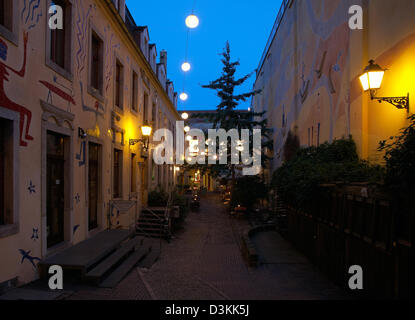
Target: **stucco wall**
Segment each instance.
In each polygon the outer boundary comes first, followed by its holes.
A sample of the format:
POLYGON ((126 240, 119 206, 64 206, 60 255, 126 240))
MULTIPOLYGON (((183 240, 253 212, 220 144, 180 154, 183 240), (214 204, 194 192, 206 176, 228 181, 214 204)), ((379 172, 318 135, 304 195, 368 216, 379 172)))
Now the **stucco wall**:
MULTIPOLYGON (((141 137, 140 127, 142 123, 143 101, 144 88, 149 94, 149 116, 151 120, 151 108, 154 102, 164 118, 174 123, 179 117, 175 108, 143 57, 127 36, 114 12, 110 10, 105 1, 72 0, 72 49, 70 53, 72 62, 71 75, 69 79, 47 66, 46 59, 48 10, 46 1, 38 1, 37 5, 26 6, 27 1, 17 0, 19 25, 17 46, 0 35, 9 48, 7 58, 0 63, 20 71, 24 57, 23 30, 28 32, 27 58, 26 73, 22 78, 11 72, 4 84, 4 94, 12 101, 30 112, 32 117, 28 132, 33 137, 33 141, 26 140, 27 146, 19 147, 18 178, 19 188, 16 195, 19 201, 20 229, 18 233, 0 239, 0 283, 18 277, 19 283, 25 283, 37 278, 37 270, 28 259, 21 260, 25 252, 29 257, 42 258, 55 251, 46 248, 45 185, 45 170, 41 167, 45 165, 45 133, 47 129, 55 128, 70 133, 70 147, 66 164, 70 166, 66 192, 67 200, 65 215, 65 234, 66 246, 77 243, 91 236, 98 231, 88 232, 88 212, 87 189, 88 169, 83 144, 88 145, 88 141, 100 143, 102 147, 102 159, 99 210, 99 231, 108 228, 109 203, 112 198, 112 159, 114 146, 120 147, 123 152, 123 164, 122 195, 124 200, 137 199, 137 206, 132 209, 139 211, 142 199, 141 170, 137 168, 137 195, 130 194, 130 154, 133 152, 140 156, 140 145, 129 146, 129 139, 136 139, 141 137), (104 41, 104 78, 103 101, 88 93, 89 44, 91 25, 104 41), (116 57, 124 65, 123 111, 117 110, 121 121, 113 120, 114 102, 114 74, 116 57), (137 114, 131 111, 132 72, 133 68, 137 72, 139 79, 139 109, 137 114), (121 135, 117 134, 114 144, 111 130, 114 124, 125 131, 123 146, 121 142, 121 135), (64 113, 56 115, 46 112, 40 101, 46 102, 64 113), (78 127, 85 129, 89 137, 85 140, 78 138, 78 127), (49 90, 46 83, 59 89, 60 95, 49 90), (149 86, 144 85, 143 75, 145 73, 149 86), (67 101, 72 96, 73 104, 67 101)), ((164 184, 173 183, 173 175, 166 174, 164 184)), ((137 158, 138 162, 146 162, 150 166, 151 160, 137 158)), ((2 101, 0 108, 7 109, 10 105, 2 101)), ((147 170, 149 182, 151 172, 147 170)), ((118 223, 115 216, 113 223, 118 223)), ((26 119, 25 126, 29 125, 26 119)))
MULTIPOLYGON (((394 108, 391 104, 371 101, 369 94, 363 92, 358 78, 371 58, 387 70, 379 96, 405 96, 410 92, 410 100, 414 98, 415 88, 411 79, 415 66, 415 22, 411 14, 415 6, 412 0, 395 1, 389 0, 363 1, 335 0, 294 0, 292 5, 286 12, 262 67, 258 72, 255 88, 264 91, 253 100, 254 109, 259 111, 266 110, 270 127, 274 128, 275 154, 272 168, 277 168, 283 160, 283 148, 289 130, 297 134, 302 146, 315 145, 351 134, 357 143, 360 156, 365 159, 378 162, 382 160, 382 155, 376 151, 380 141, 398 133, 407 123, 407 111, 394 108), (348 25, 349 17, 348 10, 351 5, 360 5, 364 10, 364 30, 351 30, 348 25)), ((413 112, 413 104, 411 100, 410 111, 413 112)))

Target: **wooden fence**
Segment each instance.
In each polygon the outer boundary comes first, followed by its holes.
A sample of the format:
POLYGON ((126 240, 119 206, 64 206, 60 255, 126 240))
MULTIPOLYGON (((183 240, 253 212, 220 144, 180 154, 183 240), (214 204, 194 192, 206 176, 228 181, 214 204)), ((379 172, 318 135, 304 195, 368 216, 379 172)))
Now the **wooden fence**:
POLYGON ((305 207, 308 210, 299 210, 289 206, 287 238, 300 250, 324 273, 334 282, 356 295, 362 297, 387 299, 396 298, 415 298, 415 262, 414 257, 415 207, 410 198, 393 199, 378 194, 368 197, 362 196, 361 187, 335 187, 327 198, 317 199, 305 207), (349 288, 348 283, 351 276, 348 272, 351 265, 360 265, 363 269, 364 290, 352 292, 349 288))

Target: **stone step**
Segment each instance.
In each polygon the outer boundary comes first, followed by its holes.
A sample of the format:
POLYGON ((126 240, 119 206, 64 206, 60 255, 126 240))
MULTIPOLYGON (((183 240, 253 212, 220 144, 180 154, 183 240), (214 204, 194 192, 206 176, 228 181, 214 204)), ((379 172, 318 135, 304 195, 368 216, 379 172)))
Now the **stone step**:
POLYGON ((165 224, 161 224, 152 222, 140 222, 139 221, 138 226, 143 227, 141 226, 146 226, 153 227, 151 226, 159 227, 163 227, 164 225, 165 224))
POLYGON ((137 246, 142 245, 144 241, 142 237, 137 237, 122 245, 121 247, 100 263, 94 268, 86 274, 86 280, 98 283, 117 263, 131 252, 134 251, 137 246))
POLYGON ((127 258, 124 262, 107 277, 104 281, 100 283, 99 287, 106 288, 113 288, 128 275, 128 274, 149 252, 149 247, 143 246, 145 247, 141 247, 127 258))
POLYGON ((152 249, 149 253, 144 259, 139 262, 138 267, 143 268, 150 269, 159 258, 161 253, 160 251, 160 247, 156 245, 154 245, 153 244, 152 249))

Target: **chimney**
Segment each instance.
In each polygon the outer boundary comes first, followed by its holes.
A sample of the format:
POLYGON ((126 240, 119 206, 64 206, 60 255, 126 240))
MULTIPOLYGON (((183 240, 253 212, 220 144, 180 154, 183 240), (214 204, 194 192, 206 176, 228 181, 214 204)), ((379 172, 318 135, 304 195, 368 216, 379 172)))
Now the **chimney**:
POLYGON ((167 51, 163 50, 160 53, 160 63, 164 64, 166 72, 167 74, 167 51))
POLYGON ((120 0, 119 2, 120 8, 118 8, 120 14, 124 22, 125 22, 126 14, 126 7, 125 0, 120 0))

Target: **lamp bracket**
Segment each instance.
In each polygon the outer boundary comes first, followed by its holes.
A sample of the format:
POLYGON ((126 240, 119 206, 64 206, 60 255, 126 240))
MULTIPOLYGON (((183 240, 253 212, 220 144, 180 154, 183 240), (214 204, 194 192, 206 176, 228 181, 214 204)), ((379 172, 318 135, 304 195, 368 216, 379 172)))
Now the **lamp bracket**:
POLYGON ((129 142, 130 146, 133 146, 139 143, 145 143, 145 140, 143 139, 130 139, 129 142))
POLYGON ((376 100, 380 103, 385 102, 387 102, 395 106, 396 108, 401 109, 406 109, 409 113, 409 92, 406 97, 376 97, 376 92, 375 90, 371 90, 371 98, 372 100, 376 100))

